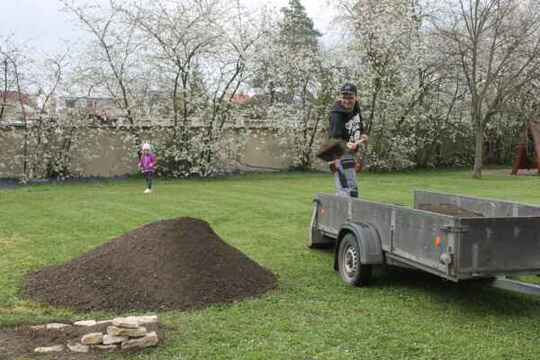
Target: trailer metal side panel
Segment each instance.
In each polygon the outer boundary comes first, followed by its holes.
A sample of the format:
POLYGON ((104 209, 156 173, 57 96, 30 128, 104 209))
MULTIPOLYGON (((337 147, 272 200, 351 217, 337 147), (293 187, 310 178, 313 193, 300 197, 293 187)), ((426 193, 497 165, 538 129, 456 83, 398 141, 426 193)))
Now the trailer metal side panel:
POLYGON ((455 219, 450 216, 407 208, 397 208, 395 216, 395 230, 392 241, 392 253, 402 258, 408 259, 442 273, 447 276, 453 274, 452 266, 448 266, 441 262, 441 255, 450 251, 454 251, 456 245, 455 240, 445 229, 451 228, 455 227, 455 219), (436 239, 439 239, 438 245, 436 239))
POLYGON ((383 251, 390 251, 392 235, 392 213, 395 207, 391 205, 370 202, 356 199, 352 201, 352 219, 354 222, 367 224, 372 226, 378 233, 381 239, 381 244, 383 251))
POLYGON ((462 236, 459 254, 459 266, 457 270, 460 274, 460 278, 475 276, 485 276, 506 273, 540 273, 540 217, 527 217, 517 218, 472 218, 460 219, 464 229, 462 236))
POLYGON ((439 206, 442 205, 452 205, 463 209, 482 214, 485 217, 497 218, 504 217, 536 217, 540 216, 540 207, 530 205, 526 205, 514 202, 486 199, 431 192, 423 191, 414 191, 414 207, 417 208, 424 204, 439 206))
POLYGON ((350 220, 350 199, 333 195, 319 193, 316 198, 319 202, 318 227, 319 229, 328 235, 336 237, 342 225, 350 220))
POLYGON ((452 233, 451 235, 444 230, 455 226, 455 219, 450 216, 399 206, 372 202, 363 200, 321 195, 320 197, 323 215, 319 217, 319 228, 325 230, 330 229, 336 233, 345 222, 361 223, 371 225, 379 234, 383 251, 390 253, 399 258, 409 260, 447 278, 454 276, 453 265, 449 266, 440 261, 441 255, 449 251, 448 247, 449 241, 455 249, 457 245, 452 233), (332 214, 328 214, 325 208, 331 209, 332 214), (440 245, 435 244, 438 236, 440 240, 440 245))

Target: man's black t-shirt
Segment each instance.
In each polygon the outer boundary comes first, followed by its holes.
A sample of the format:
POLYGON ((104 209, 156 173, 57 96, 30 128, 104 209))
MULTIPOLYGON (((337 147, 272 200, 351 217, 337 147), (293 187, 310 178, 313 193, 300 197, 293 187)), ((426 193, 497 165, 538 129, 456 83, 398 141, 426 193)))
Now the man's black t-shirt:
POLYGON ((354 142, 360 140, 360 135, 364 133, 363 123, 358 102, 356 102, 352 110, 348 110, 344 108, 338 100, 330 114, 329 135, 330 138, 343 140, 347 142, 354 142))

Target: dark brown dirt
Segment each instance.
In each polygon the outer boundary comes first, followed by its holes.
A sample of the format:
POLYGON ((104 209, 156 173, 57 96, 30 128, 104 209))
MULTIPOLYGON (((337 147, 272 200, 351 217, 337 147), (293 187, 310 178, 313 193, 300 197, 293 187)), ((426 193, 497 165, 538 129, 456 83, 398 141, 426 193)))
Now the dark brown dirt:
POLYGON ((111 241, 80 257, 60 266, 50 266, 27 276, 22 295, 35 301, 84 311, 95 310, 104 310, 122 313, 133 310, 186 310, 205 307, 212 304, 232 303, 245 298, 261 295, 276 286, 276 277, 240 252, 227 244, 203 221, 191 218, 179 218, 146 225, 111 241))
MULTIPOLYGON (((88 327, 74 326, 56 330, 45 330, 47 329, 34 330, 27 326, 23 326, 12 329, 0 329, 0 360, 7 360, 36 358, 42 360, 103 360, 105 351, 101 350, 92 350, 88 353, 72 353, 67 348, 62 352, 50 354, 37 354, 33 352, 36 347, 59 345, 65 345, 69 342, 75 343, 80 342, 80 338, 84 335, 93 332, 99 332, 106 333, 106 329, 111 323, 88 327)), ((144 324, 148 331, 157 331, 161 343, 163 340, 163 333, 157 324, 144 324)), ((136 352, 136 350, 123 351, 117 350, 114 352, 131 353, 136 352)))
POLYGON ((342 156, 345 152, 345 142, 341 141, 332 140, 323 145, 320 150, 316 155, 316 156, 324 161, 333 161, 338 158, 342 156))
POLYGON ((459 217, 483 217, 483 214, 464 209, 453 205, 447 204, 434 205, 430 204, 419 204, 418 209, 437 213, 449 215, 459 217))

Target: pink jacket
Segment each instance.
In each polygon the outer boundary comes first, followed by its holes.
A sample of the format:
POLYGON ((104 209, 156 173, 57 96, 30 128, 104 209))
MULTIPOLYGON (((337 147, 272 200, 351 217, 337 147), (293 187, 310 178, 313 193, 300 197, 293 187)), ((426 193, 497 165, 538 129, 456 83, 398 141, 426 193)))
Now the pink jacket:
POLYGON ((152 172, 154 172, 156 166, 157 160, 156 156, 152 153, 149 153, 145 155, 143 153, 139 161, 139 167, 143 173, 152 172))

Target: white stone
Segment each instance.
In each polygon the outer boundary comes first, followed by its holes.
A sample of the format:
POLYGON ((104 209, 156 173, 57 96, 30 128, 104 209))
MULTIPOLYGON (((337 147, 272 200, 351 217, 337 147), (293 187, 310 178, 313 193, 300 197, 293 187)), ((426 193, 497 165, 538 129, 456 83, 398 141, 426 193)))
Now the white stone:
POLYGON ((75 344, 67 344, 67 348, 68 347, 70 351, 80 353, 85 353, 89 352, 90 347, 88 346, 90 345, 86 345, 78 343, 73 343, 75 344))
POLYGON ((112 325, 114 326, 126 328, 136 328, 143 324, 158 323, 158 315, 144 315, 142 316, 132 316, 117 318, 113 319, 112 325))
POLYGON ((149 332, 146 336, 139 338, 133 339, 123 342, 122 341, 121 348, 123 349, 138 348, 144 348, 152 346, 156 346, 158 344, 159 340, 158 336, 155 331, 150 333, 149 332))
POLYGON ((108 324, 112 323, 112 320, 103 320, 102 321, 98 321, 97 320, 96 325, 108 324))
POLYGON ((46 325, 46 329, 60 329, 71 326, 72 325, 60 323, 50 323, 46 325))
POLYGON ((107 334, 111 335, 112 336, 117 336, 138 337, 146 336, 147 330, 145 327, 131 328, 122 328, 113 326, 109 326, 108 328, 107 326, 107 334))
POLYGON ((113 319, 112 324, 113 326, 125 328, 138 328, 140 323, 136 320, 127 318, 115 318, 117 319, 113 319))
POLYGON ((91 333, 84 335, 81 339, 81 343, 86 345, 101 344, 103 341, 103 337, 104 337, 103 333, 91 333))
POLYGON ((128 340, 130 338, 123 336, 113 336, 106 334, 108 335, 104 335, 103 339, 103 343, 104 345, 108 345, 120 343, 128 340))
POLYGON ((84 320, 82 321, 78 321, 74 322, 74 325, 77 326, 84 326, 86 327, 93 326, 97 325, 97 321, 95 320, 84 320))
POLYGON ((93 345, 92 348, 98 349, 104 351, 113 351, 117 349, 118 347, 117 345, 113 344, 111 345, 93 345))
POLYGON ((30 329, 35 330, 43 330, 47 328, 46 325, 36 325, 34 326, 30 326, 30 329))
POLYGON ((37 353, 43 353, 60 352, 64 350, 64 346, 62 345, 54 345, 56 346, 42 347, 38 347, 34 349, 34 352, 37 353))

